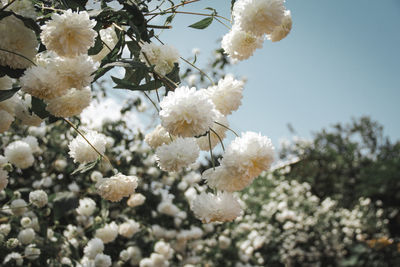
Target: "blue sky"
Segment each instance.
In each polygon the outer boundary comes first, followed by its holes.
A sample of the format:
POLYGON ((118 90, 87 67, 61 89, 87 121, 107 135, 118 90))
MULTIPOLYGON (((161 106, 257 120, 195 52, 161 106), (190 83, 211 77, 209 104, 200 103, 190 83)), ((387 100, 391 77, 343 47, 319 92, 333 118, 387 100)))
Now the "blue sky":
MULTIPOLYGON (((369 1, 363 0, 306 0, 302 1, 287 0, 286 7, 292 11, 293 27, 291 34, 285 39, 277 43, 265 42, 262 50, 257 50, 254 56, 233 66, 227 70, 239 77, 247 77, 248 81, 245 88, 242 104, 238 111, 228 117, 232 128, 238 131, 255 131, 271 137, 276 146, 278 141, 281 137, 291 137, 286 124, 291 123, 299 136, 309 138, 312 133, 337 122, 349 122, 351 118, 368 115, 383 124, 385 133, 391 137, 392 141, 400 139, 400 125, 398 117, 400 113, 400 30, 400 0, 369 1)), ((215 22, 206 30, 198 30, 186 27, 203 17, 181 14, 173 21, 173 29, 164 31, 160 37, 164 42, 176 46, 184 57, 189 57, 193 47, 201 48, 200 66, 210 58, 212 50, 219 47, 219 40, 229 29, 215 22)), ((181 9, 186 11, 207 12, 204 8, 208 6, 214 7, 222 15, 230 17, 230 0, 204 0, 181 9)))

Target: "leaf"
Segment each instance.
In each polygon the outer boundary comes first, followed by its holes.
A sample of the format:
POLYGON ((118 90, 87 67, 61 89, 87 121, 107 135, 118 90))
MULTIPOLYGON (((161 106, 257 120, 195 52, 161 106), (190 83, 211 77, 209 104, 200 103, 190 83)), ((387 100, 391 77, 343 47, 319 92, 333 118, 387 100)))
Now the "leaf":
POLYGON ((56 195, 54 199, 53 206, 54 218, 57 220, 62 217, 66 215, 67 212, 74 209, 78 207, 78 199, 74 193, 70 192, 58 192, 60 193, 56 193, 56 195))
POLYGON ((212 22, 213 21, 213 17, 208 17, 206 18, 201 20, 193 24, 188 26, 189 27, 197 29, 204 29, 208 27, 212 22))
POLYGON ((46 110, 46 106, 47 106, 42 100, 33 96, 32 97, 32 104, 31 111, 41 118, 42 119, 44 119, 50 116, 52 115, 46 110))
POLYGON ((19 91, 21 87, 17 87, 7 90, 0 90, 0 102, 8 99, 12 97, 15 93, 19 91))
POLYGON ((135 85, 128 81, 121 79, 119 79, 115 77, 111 77, 114 82, 114 83, 118 84, 113 88, 120 89, 126 89, 134 91, 148 91, 157 89, 164 85, 162 83, 162 82, 158 80, 153 80, 149 82, 139 86, 135 85))
POLYGON ((0 76, 2 76, 6 75, 12 78, 18 79, 19 78, 22 76, 25 70, 26 69, 13 69, 8 66, 1 66, 0 64, 0 76))
POLYGON ((79 164, 81 165, 70 174, 73 175, 77 173, 81 173, 81 174, 86 172, 92 169, 96 166, 99 161, 100 160, 98 160, 85 164, 79 164))

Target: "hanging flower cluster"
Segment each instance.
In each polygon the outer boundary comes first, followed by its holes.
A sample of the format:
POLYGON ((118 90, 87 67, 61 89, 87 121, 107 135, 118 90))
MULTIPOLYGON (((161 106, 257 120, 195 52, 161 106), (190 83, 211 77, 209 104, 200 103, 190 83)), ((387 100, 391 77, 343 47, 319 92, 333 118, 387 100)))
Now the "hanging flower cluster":
POLYGON ((292 26, 292 20, 290 11, 285 9, 284 4, 285 0, 237 0, 234 5, 232 14, 233 20, 233 25, 231 31, 224 36, 221 44, 226 53, 235 61, 239 61, 247 59, 252 56, 255 50, 262 47, 264 39, 267 38, 273 42, 280 41, 288 35, 292 26))

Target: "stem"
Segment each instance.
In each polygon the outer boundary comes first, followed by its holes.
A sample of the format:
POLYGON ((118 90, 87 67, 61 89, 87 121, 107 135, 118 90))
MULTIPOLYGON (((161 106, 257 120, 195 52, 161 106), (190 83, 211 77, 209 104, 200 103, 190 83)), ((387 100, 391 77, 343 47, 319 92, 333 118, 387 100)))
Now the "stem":
POLYGON ((36 65, 33 61, 21 54, 11 51, 1 48, 0 47, 0 51, 2 51, 10 53, 21 57, 33 64, 35 67, 36 65))
MULTIPOLYGON (((179 58, 181 59, 186 63, 190 65, 196 69, 202 74, 206 77, 207 77, 209 81, 210 81, 212 85, 215 85, 214 81, 202 70, 189 61, 182 57, 179 58)), ((164 43, 156 36, 154 36, 160 43, 164 45, 164 43)))
POLYGON ((221 144, 223 150, 225 153, 225 148, 222 140, 216 131, 211 128, 209 128, 218 138, 221 144))
POLYGON ((190 65, 196 69, 202 74, 210 81, 213 86, 215 85, 215 82, 202 70, 193 64, 189 61, 182 57, 179 58, 181 59, 186 63, 190 65))
POLYGON ((234 133, 238 138, 239 136, 235 131, 228 127, 218 122, 215 121, 213 122, 229 130, 234 133))
POLYGON ((147 24, 148 29, 149 28, 162 29, 170 29, 173 27, 170 25, 153 25, 147 24))
POLYGON ((11 1, 1 8, 0 11, 2 11, 6 9, 7 8, 17 0, 13 0, 11 1))
POLYGON ((226 24, 218 18, 216 17, 214 17, 215 19, 216 20, 230 30, 231 30, 231 27, 226 24))
POLYGON ((188 1, 185 1, 180 4, 176 5, 165 10, 166 11, 177 8, 181 6, 185 6, 184 5, 200 1, 201 0, 192 0, 188 1))
POLYGON ((211 160, 214 171, 215 169, 215 165, 213 157, 212 146, 211 148, 211 143, 210 130, 208 133, 208 137, 210 152, 211 160))
POLYGON ((160 102, 160 97, 159 96, 158 89, 154 90, 156 91, 156 94, 158 102, 160 102))
POLYGON ((111 164, 111 163, 107 156, 99 152, 83 134, 72 122, 65 118, 62 119, 69 124, 86 142, 91 146, 100 157, 105 159, 107 162, 111 164))
POLYGON ((155 103, 144 90, 143 92, 145 95, 150 101, 156 109, 159 114, 159 109, 156 105, 155 103))
POLYGON ((150 13, 144 14, 144 16, 155 15, 160 15, 172 13, 183 14, 195 15, 211 17, 215 17, 223 19, 229 22, 231 22, 230 20, 222 16, 214 14, 209 14, 193 12, 178 11, 174 10, 175 11, 166 11, 155 13, 150 13))

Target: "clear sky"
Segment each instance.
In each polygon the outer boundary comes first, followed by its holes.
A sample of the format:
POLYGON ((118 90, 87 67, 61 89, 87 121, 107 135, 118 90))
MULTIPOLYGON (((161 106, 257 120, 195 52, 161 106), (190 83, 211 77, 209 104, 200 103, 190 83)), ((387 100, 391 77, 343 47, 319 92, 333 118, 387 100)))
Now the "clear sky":
MULTIPOLYGON (((292 124, 299 136, 310 138, 312 133, 337 122, 348 122, 354 117, 368 115, 383 124, 385 133, 391 137, 392 141, 400 139, 400 50, 400 0, 371 1, 367 0, 287 0, 286 7, 292 12, 293 28, 289 36, 280 42, 272 43, 266 40, 262 49, 255 52, 254 56, 233 66, 229 71, 240 77, 247 77, 248 81, 245 88, 242 104, 238 111, 228 117, 231 126, 238 131, 255 131, 271 137, 276 146, 280 137, 289 137, 288 123, 292 124)), ((161 39, 167 43, 176 46, 183 56, 189 56, 193 47, 201 48, 200 63, 207 62, 213 49, 220 47, 219 40, 229 30, 222 25, 214 22, 210 27, 204 30, 198 30, 186 27, 203 17, 181 14, 173 23, 174 28, 161 34, 161 39)), ((209 12, 203 9, 208 6, 214 7, 222 15, 230 17, 230 0, 204 0, 181 10, 199 12, 209 12)))

